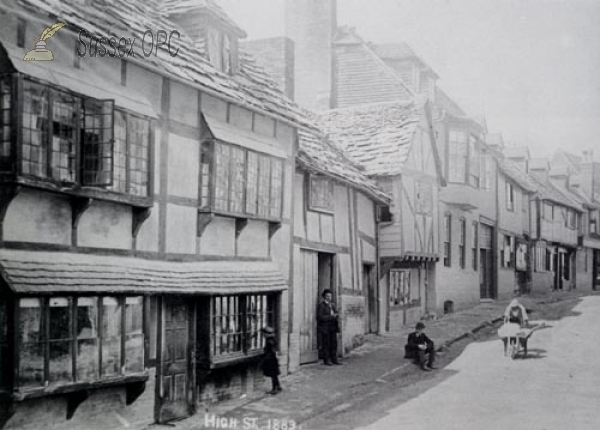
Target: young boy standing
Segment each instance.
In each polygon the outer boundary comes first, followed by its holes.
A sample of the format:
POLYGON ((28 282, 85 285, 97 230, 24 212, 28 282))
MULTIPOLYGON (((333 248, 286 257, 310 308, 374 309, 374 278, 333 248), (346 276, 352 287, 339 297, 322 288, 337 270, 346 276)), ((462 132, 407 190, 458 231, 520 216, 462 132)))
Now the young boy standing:
POLYGON ((277 355, 277 345, 274 328, 268 326, 261 329, 265 340, 264 351, 264 355, 262 363, 263 373, 266 376, 271 378, 272 382, 272 390, 267 394, 275 395, 282 391, 278 377, 280 373, 277 355))

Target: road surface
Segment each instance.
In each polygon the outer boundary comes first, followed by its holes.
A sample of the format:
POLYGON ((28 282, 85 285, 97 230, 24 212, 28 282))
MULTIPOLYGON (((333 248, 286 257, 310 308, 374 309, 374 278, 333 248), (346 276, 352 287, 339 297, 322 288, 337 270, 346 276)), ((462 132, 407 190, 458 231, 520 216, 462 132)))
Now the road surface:
POLYGON ((584 298, 573 310, 573 315, 548 323, 551 327, 535 332, 529 342, 530 355, 528 359, 511 359, 503 356, 501 341, 497 338, 486 342, 470 344, 459 358, 445 368, 456 373, 417 397, 389 410, 386 416, 360 429, 371 430, 429 430, 437 429, 450 430, 511 429, 552 430, 592 430, 600 428, 600 296, 589 296, 584 298))

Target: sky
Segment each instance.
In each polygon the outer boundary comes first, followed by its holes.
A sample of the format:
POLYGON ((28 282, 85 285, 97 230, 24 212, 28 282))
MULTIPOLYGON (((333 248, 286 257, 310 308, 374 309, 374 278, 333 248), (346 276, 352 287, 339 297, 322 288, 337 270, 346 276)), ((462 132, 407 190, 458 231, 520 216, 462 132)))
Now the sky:
MULTIPOLYGON (((579 154, 584 150, 595 149, 595 157, 600 158, 600 0, 338 0, 338 24, 353 26, 364 39, 378 43, 404 41, 441 76, 437 84, 472 116, 485 116, 489 132, 501 132, 507 145, 529 145, 533 157, 548 157, 558 148, 579 154)), ((217 0, 222 7, 248 33, 249 40, 284 35, 284 0, 217 0)))

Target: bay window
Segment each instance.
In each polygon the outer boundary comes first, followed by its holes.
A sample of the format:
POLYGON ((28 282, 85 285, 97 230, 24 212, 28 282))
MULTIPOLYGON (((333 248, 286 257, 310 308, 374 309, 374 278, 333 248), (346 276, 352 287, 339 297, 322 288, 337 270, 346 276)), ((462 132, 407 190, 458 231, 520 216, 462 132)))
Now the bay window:
POLYGON ((264 219, 281 219, 282 213, 283 171, 283 160, 240 147, 223 143, 219 141, 211 140, 202 144, 200 167, 199 205, 201 211, 253 217, 264 219))
POLYGON ((466 182, 468 154, 467 135, 464 131, 449 131, 449 159, 448 180, 451 182, 465 183, 466 182))
MULTIPOLYGON (((18 300, 18 375, 16 385, 21 389, 63 385, 78 382, 90 382, 138 373, 144 370, 143 362, 144 346, 142 324, 143 301, 141 297, 66 297, 22 298, 18 300)), ((0 353, 2 340, 0 336, 0 353)))
POLYGON ((469 184, 479 189, 480 183, 480 167, 481 162, 480 145, 476 138, 472 135, 469 136, 469 184))
MULTIPOLYGON (((98 187, 110 192, 145 198, 150 196, 150 175, 151 120, 115 109, 114 100, 98 100, 47 85, 25 77, 0 76, 0 172, 15 174, 20 182, 28 180, 37 184, 52 184, 68 190, 84 191, 79 187, 98 187), (14 83, 20 83, 18 97, 21 103, 17 108, 12 100, 14 83), (12 153, 13 144, 20 149, 17 153, 12 153), (18 123, 18 130, 13 130, 18 123)), ((104 198, 111 199, 110 193, 103 193, 104 198)))

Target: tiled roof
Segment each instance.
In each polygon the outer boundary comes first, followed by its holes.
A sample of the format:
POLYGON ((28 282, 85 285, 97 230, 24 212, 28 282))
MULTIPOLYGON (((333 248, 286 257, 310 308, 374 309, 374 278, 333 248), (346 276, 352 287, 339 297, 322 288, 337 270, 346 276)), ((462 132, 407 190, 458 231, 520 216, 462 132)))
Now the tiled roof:
POLYGON ((537 189, 537 185, 531 177, 514 163, 507 159, 498 159, 498 165, 500 170, 507 176, 515 182, 522 188, 530 192, 535 192, 537 189))
POLYGON ((241 37, 246 37, 246 32, 238 26, 236 22, 232 20, 214 0, 161 0, 159 8, 166 14, 182 14, 197 10, 204 10, 219 21, 236 30, 241 37))
POLYGON ((350 28, 340 27, 336 36, 335 45, 336 58, 335 67, 335 84, 336 104, 339 108, 369 103, 374 103, 401 100, 409 100, 414 97, 414 93, 402 79, 400 75, 372 50, 371 46, 366 42, 350 28))
POLYGON ((437 108, 441 109, 445 111, 451 115, 457 117, 466 117, 467 115, 463 109, 449 96, 441 89, 437 85, 436 87, 435 104, 437 108))
POLYGON ((341 148, 356 162, 363 166, 367 175, 394 175, 400 173, 402 165, 406 160, 412 146, 414 135, 423 114, 423 108, 415 102, 392 102, 359 106, 351 108, 331 110, 322 114, 321 118, 325 135, 336 145, 341 148))
MULTIPOLYGON (((161 46, 158 55, 144 56, 138 53, 133 61, 165 75, 182 79, 201 86, 234 102, 258 109, 270 114, 312 129, 314 125, 307 119, 303 110, 284 96, 275 83, 264 70, 257 65, 249 55, 240 52, 240 73, 234 76, 230 76, 215 69, 206 58, 201 44, 195 44, 187 35, 182 33, 180 38, 171 38, 172 50, 179 49, 178 55, 174 57, 170 56, 166 46, 161 46)), ((53 21, 61 20, 73 29, 85 29, 90 34, 120 37, 124 35, 136 37, 140 40, 147 29, 170 29, 176 27, 161 10, 156 0, 112 0, 109 4, 103 0, 89 2, 78 0, 17 0, 31 14, 51 16, 53 21)))
POLYGON ((330 142, 313 134, 300 131, 299 136, 300 145, 297 160, 300 164, 309 170, 324 174, 338 180, 362 191, 388 204, 391 199, 371 180, 338 148, 330 142))
POLYGON ((403 42, 398 43, 391 43, 371 44, 373 51, 383 59, 396 60, 415 59, 423 65, 427 71, 433 74, 437 78, 438 76, 428 64, 419 57, 409 45, 403 42))
POLYGON ((561 190, 562 187, 554 181, 551 180, 543 181, 531 174, 530 177, 536 185, 538 193, 543 200, 549 200, 555 203, 575 209, 582 212, 582 205, 572 196, 565 190, 561 190))
POLYGON ((222 261, 198 262, 151 261, 140 258, 105 256, 76 253, 24 251, 2 249, 0 253, 0 263, 4 280, 13 291, 19 293, 46 293, 55 292, 148 293, 153 292, 187 294, 226 294, 283 290, 288 288, 286 282, 273 262, 226 262, 222 261))
POLYGON ((503 151, 503 154, 508 158, 521 158, 530 159, 530 153, 528 147, 524 146, 506 146, 503 151))

